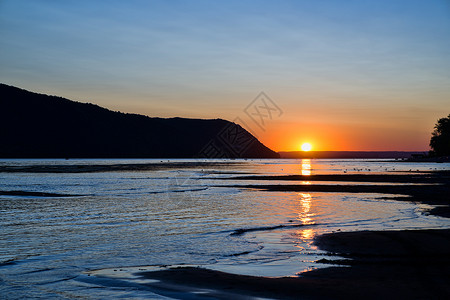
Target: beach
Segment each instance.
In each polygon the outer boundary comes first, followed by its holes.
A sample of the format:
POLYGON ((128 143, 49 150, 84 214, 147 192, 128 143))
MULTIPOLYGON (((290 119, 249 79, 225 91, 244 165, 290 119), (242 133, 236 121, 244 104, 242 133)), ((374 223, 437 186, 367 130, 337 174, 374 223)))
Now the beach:
POLYGON ((450 294, 450 230, 419 230, 415 231, 395 231, 336 233, 319 236, 314 242, 322 249, 346 258, 332 262, 338 266, 306 272, 297 277, 272 278, 245 276, 192 267, 184 268, 180 267, 161 271, 143 272, 138 275, 148 279, 155 279, 161 281, 150 285, 156 287, 187 292, 193 289, 207 290, 206 295, 225 299, 231 297, 238 299, 248 297, 260 297, 278 299, 396 299, 446 299, 450 294))
MULTIPOLYGON (((450 228, 440 230, 412 230, 337 232, 320 235, 314 239, 314 245, 341 259, 325 258, 317 262, 336 266, 301 273, 296 276, 272 278, 241 275, 228 273, 197 267, 177 267, 164 270, 137 273, 138 276, 159 281, 150 285, 158 288, 181 292, 184 296, 201 292, 202 296, 224 299, 247 299, 247 297, 260 297, 278 299, 376 299, 384 298, 393 299, 431 299, 446 298, 450 296, 450 228)), ((285 185, 238 185, 242 188, 257 189, 270 191, 322 192, 376 193, 409 195, 408 199, 399 196, 396 200, 440 204, 439 208, 433 209, 428 213, 447 217, 449 210, 449 171, 411 174, 373 175, 324 175, 306 176, 298 175, 276 176, 247 176, 228 178, 233 180, 272 181, 290 181, 375 182, 379 185, 285 185), (381 185, 394 182, 424 184, 419 186, 397 185, 381 185)), ((270 228, 260 228, 255 230, 275 230, 283 227, 277 226, 270 228)), ((236 234, 244 234, 254 229, 236 231, 236 234)))

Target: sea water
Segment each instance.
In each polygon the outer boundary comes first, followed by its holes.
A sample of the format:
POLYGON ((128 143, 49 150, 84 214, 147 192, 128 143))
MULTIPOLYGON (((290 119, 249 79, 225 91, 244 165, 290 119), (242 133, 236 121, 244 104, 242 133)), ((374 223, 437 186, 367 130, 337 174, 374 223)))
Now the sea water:
MULTIPOLYGON (((138 171, 76 173, 0 173, 0 190, 56 193, 75 196, 64 197, 0 196, 0 299, 46 298, 165 298, 149 290, 139 289, 132 285, 120 285, 88 278, 85 274, 90 271, 144 266, 193 265, 234 273, 261 276, 294 276, 304 271, 325 266, 315 262, 327 255, 311 244, 317 234, 336 231, 449 228, 450 220, 422 213, 428 205, 383 199, 390 195, 378 194, 272 192, 240 188, 236 185, 258 182, 221 179, 242 175, 324 174, 410 172, 437 170, 450 170, 450 164, 412 163, 378 160, 216 160, 228 164, 187 168, 138 171)), ((0 160, 0 166, 120 164, 192 162, 196 160, 0 160)), ((264 180, 263 184, 284 184, 264 180)), ((311 182, 297 182, 297 184, 311 184, 311 182)))

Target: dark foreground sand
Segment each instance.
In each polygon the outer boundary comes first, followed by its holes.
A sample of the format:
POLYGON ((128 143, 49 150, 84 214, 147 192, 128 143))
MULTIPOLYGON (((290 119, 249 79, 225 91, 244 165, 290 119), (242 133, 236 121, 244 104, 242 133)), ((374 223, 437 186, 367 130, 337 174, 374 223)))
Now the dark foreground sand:
MULTIPOLYGON (((190 267, 140 273, 145 279, 156 279, 161 281, 151 286, 163 289, 189 290, 189 288, 206 289, 211 291, 203 296, 228 299, 242 299, 258 297, 281 299, 450 299, 450 230, 418 230, 414 231, 354 232, 327 234, 318 237, 315 242, 320 248, 347 258, 334 261, 339 266, 306 272, 297 277, 273 278, 247 276, 231 274, 199 268, 190 267)), ((330 259, 323 262, 330 263, 330 259)))

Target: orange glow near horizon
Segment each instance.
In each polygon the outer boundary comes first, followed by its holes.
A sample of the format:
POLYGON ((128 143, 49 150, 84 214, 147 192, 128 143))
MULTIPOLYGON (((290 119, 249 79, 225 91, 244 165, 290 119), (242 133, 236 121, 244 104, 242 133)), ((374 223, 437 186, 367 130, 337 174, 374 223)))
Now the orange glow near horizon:
POLYGON ((275 151, 301 151, 304 149, 299 149, 299 145, 303 145, 306 141, 315 147, 311 151, 429 151, 428 145, 432 128, 423 128, 417 129, 380 127, 361 124, 337 124, 317 123, 273 122, 265 133, 258 136, 261 142, 270 148, 275 151))

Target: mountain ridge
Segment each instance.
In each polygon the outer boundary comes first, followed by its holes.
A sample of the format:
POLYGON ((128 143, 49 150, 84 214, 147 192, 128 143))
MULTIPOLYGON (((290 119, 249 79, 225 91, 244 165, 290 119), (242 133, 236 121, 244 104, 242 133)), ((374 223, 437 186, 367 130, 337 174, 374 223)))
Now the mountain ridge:
POLYGON ((279 158, 278 154, 265 146, 247 131, 237 124, 223 119, 195 119, 175 117, 171 118, 150 117, 138 114, 113 111, 95 104, 78 102, 57 96, 36 93, 12 86, 0 83, 0 157, 7 158, 197 158, 279 158))

